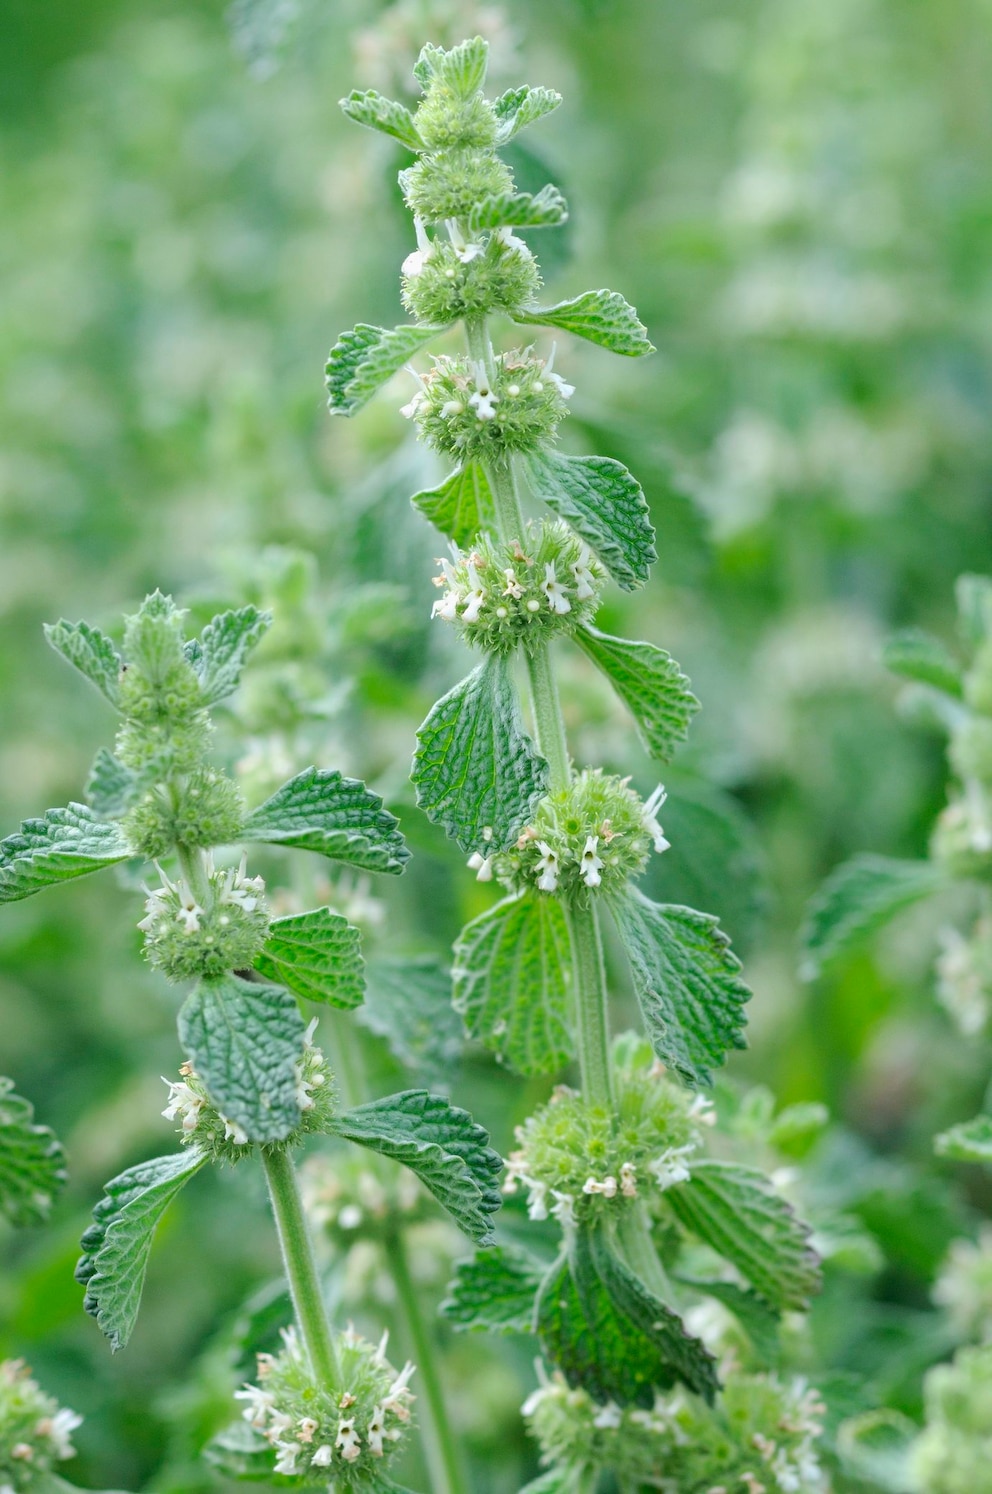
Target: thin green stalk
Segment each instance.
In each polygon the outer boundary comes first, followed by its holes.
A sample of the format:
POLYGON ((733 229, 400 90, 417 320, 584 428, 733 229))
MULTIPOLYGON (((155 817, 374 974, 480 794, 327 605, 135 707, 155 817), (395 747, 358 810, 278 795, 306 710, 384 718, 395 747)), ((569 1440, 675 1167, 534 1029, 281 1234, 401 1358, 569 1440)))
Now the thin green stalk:
POLYGON ((670 1302, 672 1297, 671 1287, 664 1267, 658 1256, 650 1231, 650 1224, 641 1202, 636 1202, 634 1207, 620 1212, 616 1228, 617 1241, 628 1264, 648 1287, 663 1301, 670 1302))
POLYGON ((423 1397, 419 1423, 433 1494, 468 1494, 468 1488, 457 1445, 449 1424, 445 1399, 435 1352, 435 1344, 424 1317, 417 1289, 410 1273, 405 1243, 401 1231, 387 1234, 384 1244, 403 1319, 413 1350, 423 1397))
POLYGON ((314 1375, 323 1384, 338 1388, 341 1384, 341 1374, 325 1308, 311 1240, 304 1214, 293 1161, 284 1149, 262 1147, 261 1153, 295 1314, 314 1375))
POLYGON ((572 949, 577 1044, 583 1096, 591 1103, 615 1107, 610 1065, 606 983, 601 936, 595 906, 571 903, 564 905, 572 949))
POLYGON ((532 709, 538 745, 549 763, 551 792, 558 792, 567 788, 572 780, 571 766, 556 680, 549 647, 545 645, 526 653, 532 709))

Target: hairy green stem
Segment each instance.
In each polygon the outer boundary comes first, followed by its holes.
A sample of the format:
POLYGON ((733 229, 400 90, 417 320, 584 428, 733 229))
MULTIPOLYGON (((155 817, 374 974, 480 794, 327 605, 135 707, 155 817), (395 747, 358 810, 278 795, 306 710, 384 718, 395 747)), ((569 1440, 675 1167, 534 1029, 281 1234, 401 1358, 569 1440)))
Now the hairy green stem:
POLYGON ((572 776, 566 734, 549 646, 544 645, 526 654, 532 708, 538 745, 549 763, 551 792, 559 792, 568 788, 572 776))
POLYGON ((609 1056, 609 1039, 605 972, 601 937, 596 909, 590 904, 565 903, 564 907, 569 930, 573 964, 577 1046, 583 1093, 588 1102, 614 1108, 614 1098, 609 1056))
POLYGON ((436 1494, 468 1494, 468 1488, 457 1445, 449 1424, 444 1393, 436 1357, 434 1340, 424 1316, 417 1288, 411 1275, 404 1238, 399 1230, 386 1235, 384 1246, 405 1327, 413 1350, 423 1394, 419 1422, 432 1490, 436 1494))
POLYGON ((310 1236, 302 1205, 293 1161, 285 1150, 262 1147, 261 1153, 294 1310, 313 1373, 321 1384, 335 1388, 341 1387, 341 1374, 326 1312, 310 1236))

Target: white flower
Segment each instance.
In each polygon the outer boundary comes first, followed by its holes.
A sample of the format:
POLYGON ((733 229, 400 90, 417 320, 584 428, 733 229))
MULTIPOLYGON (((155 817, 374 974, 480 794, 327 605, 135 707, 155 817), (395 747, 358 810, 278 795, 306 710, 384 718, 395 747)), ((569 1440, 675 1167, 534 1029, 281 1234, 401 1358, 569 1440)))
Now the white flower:
POLYGON ((408 1387, 408 1382, 415 1371, 415 1366, 411 1361, 407 1361, 403 1369, 392 1383, 382 1403, 383 1412, 390 1412, 406 1424, 410 1419, 410 1411, 407 1403, 415 1399, 408 1387))
POLYGON ((568 399, 575 393, 575 387, 569 384, 559 375, 553 371, 556 348, 556 344, 552 343, 551 357, 547 361, 544 371, 544 377, 549 378, 554 382, 563 398, 568 399))
POLYGON ((274 1472, 292 1476, 296 1471, 296 1463, 302 1449, 297 1443, 288 1443, 276 1440, 275 1448, 279 1456, 274 1466, 274 1472))
POLYGON ((230 869, 225 873, 218 898, 219 903, 237 906, 249 913, 254 912, 265 889, 264 880, 260 877, 246 878, 247 856, 243 853, 238 870, 230 869))
POLYGON ((665 837, 656 816, 658 812, 667 799, 667 793, 662 785, 658 785, 647 801, 643 804, 641 819, 642 826, 653 839, 654 849, 659 854, 668 849, 670 844, 665 837))
POLYGON ((518 601, 522 596, 524 588, 518 579, 514 569, 511 567, 505 569, 504 574, 507 581, 507 584, 503 591, 502 595, 512 597, 518 601))
POLYGON ((167 899, 170 888, 164 886, 153 890, 144 885, 143 889, 146 894, 146 901, 145 905, 146 915, 136 926, 143 932, 151 932, 156 922, 169 911, 167 899))
POLYGON ((483 882, 490 881, 493 875, 492 858, 482 856, 480 852, 475 852, 468 858, 467 866, 476 872, 476 880, 483 882))
POLYGON ((463 263, 469 263, 483 253, 483 247, 479 242, 467 241, 462 233, 457 220, 448 218, 445 223, 451 243, 455 250, 458 258, 463 263))
POLYGON ((203 1098, 195 1094, 184 1080, 173 1082, 162 1076, 169 1089, 169 1097, 167 1106, 162 1114, 166 1119, 173 1120, 181 1117, 182 1131, 187 1135, 196 1128, 200 1112, 205 1102, 203 1098))
POLYGON ((315 1433, 319 1427, 319 1422, 310 1417, 303 1417, 299 1423, 299 1439, 301 1443, 308 1444, 312 1442, 315 1433))
POLYGON ((574 1225, 576 1221, 573 1196, 557 1190, 552 1190, 552 1195, 556 1201, 550 1212, 558 1221, 561 1226, 574 1225))
POLYGON ((70 1440, 71 1433, 82 1424, 83 1417, 69 1408, 59 1408, 51 1419, 48 1434, 55 1445, 55 1457, 59 1460, 65 1460, 75 1456, 75 1450, 70 1440))
POLYGON ((234 1392, 234 1399, 246 1401, 247 1405, 242 1414, 244 1419, 256 1428, 264 1428, 270 1413, 274 1408, 274 1398, 271 1394, 252 1384, 246 1383, 241 1390, 234 1392))
POLYGON ((698 1093, 693 1099, 688 1111, 689 1117, 707 1126, 713 1126, 716 1122, 716 1111, 713 1103, 708 1097, 698 1093))
POLYGON ((542 1221, 548 1218, 549 1211, 546 1202, 547 1186, 543 1181, 522 1178, 529 1190, 528 1207, 528 1217, 533 1221, 542 1221))
POLYGON ((557 888, 559 873, 559 858, 556 852, 546 842, 538 841, 538 848, 542 855, 535 867, 541 874, 537 882, 538 889, 548 892, 554 892, 557 888))
POLYGON ((520 238, 514 234, 511 227, 502 225, 497 231, 497 236, 506 248, 513 252, 526 254, 528 257, 532 257, 528 245, 520 238))
POLYGON ((464 606, 461 616, 462 622, 471 623, 478 621, 480 611, 487 598, 474 564, 469 562, 467 570, 469 589, 464 599, 464 606))
POLYGON ((545 578, 539 587, 547 599, 551 610, 558 614, 564 615, 571 611, 571 604, 563 587, 557 578, 554 561, 545 564, 545 578))
POLYGON ((576 587, 576 596, 578 600, 584 600, 595 596, 595 578, 590 568, 592 553, 584 543, 579 558, 570 567, 576 587))
POLYGON ((434 247, 433 243, 426 233, 424 222, 421 218, 414 216, 414 224, 417 241, 417 249, 407 256, 402 265, 402 273, 407 276, 412 277, 419 275, 433 252, 434 247))
POLYGON ((604 1406, 598 1407, 592 1423, 594 1427, 602 1429, 616 1429, 620 1427, 622 1420, 622 1413, 620 1408, 612 1402, 604 1406))
POLYGON ((176 920, 184 924, 184 933, 189 934, 198 932, 200 927, 199 919, 205 915, 204 909, 196 902, 194 895, 183 888, 183 884, 179 883, 176 888, 180 895, 181 905, 176 915, 176 920))
POLYGON ((371 1453, 375 1457, 383 1457, 383 1438, 385 1430, 385 1412, 382 1406, 375 1405, 366 1430, 366 1435, 371 1453))
POLYGON ((293 1427, 293 1418, 284 1412, 274 1410, 270 1413, 268 1429, 264 1435, 275 1445, 282 1436, 293 1427))
POLYGON ((598 836, 588 836, 580 860, 581 869, 580 874, 587 887, 592 888, 600 885, 601 879, 600 874, 604 864, 597 854, 598 836))
POLYGON ((648 1165, 651 1172, 662 1190, 681 1182, 688 1181, 691 1175, 687 1163, 687 1159, 695 1149, 695 1145, 691 1143, 678 1148, 670 1147, 648 1165))
POLYGON ((446 419, 450 418, 463 412, 464 406, 460 400, 449 400, 444 403, 440 409, 441 416, 446 419))
POLYGON ((233 1143, 239 1146, 243 1146, 249 1144, 249 1138, 246 1132, 236 1123, 223 1116, 224 1122, 224 1139, 233 1143))
POLYGON ((480 422, 493 419, 496 413, 495 409, 498 399, 491 390, 484 362, 480 361, 473 363, 476 391, 471 395, 468 402, 471 407, 475 409, 477 417, 480 422))
POLYGON ((610 1174, 601 1182, 591 1176, 586 1181, 583 1186, 583 1193, 587 1195, 601 1195, 607 1198, 612 1198, 616 1196, 618 1190, 617 1179, 610 1174))
POLYGON ((621 1165, 620 1172, 620 1190, 623 1196, 632 1198, 637 1196, 636 1179, 636 1168, 633 1163, 627 1162, 621 1165))
POLYGON ((333 1456, 333 1450, 331 1444, 324 1444, 316 1449, 311 1458, 311 1467, 326 1467, 330 1466, 333 1456))
POLYGON ((455 621, 457 617, 457 608, 462 599, 462 591, 457 578, 457 573, 453 562, 445 558, 440 558, 438 562, 442 569, 442 574, 433 578, 435 586, 446 586, 445 594, 433 603, 431 618, 438 617, 446 621, 455 621))
POLYGON ((353 1418, 339 1420, 338 1430, 334 1445, 336 1449, 340 1450, 342 1457, 346 1462, 353 1462, 361 1455, 361 1443, 353 1418))

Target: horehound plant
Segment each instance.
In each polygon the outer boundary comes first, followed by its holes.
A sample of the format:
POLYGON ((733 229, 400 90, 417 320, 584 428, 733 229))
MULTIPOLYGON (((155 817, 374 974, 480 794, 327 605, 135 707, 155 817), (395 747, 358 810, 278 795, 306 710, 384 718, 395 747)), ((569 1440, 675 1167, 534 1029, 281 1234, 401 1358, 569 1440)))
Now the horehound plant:
POLYGON ((602 289, 547 308, 538 305, 539 267, 519 231, 562 224, 567 208, 556 187, 519 194, 497 149, 561 102, 552 89, 521 87, 491 102, 484 96, 487 45, 478 37, 449 50, 425 46, 414 71, 424 96, 415 113, 370 91, 343 100, 346 115, 399 141, 417 160, 399 174, 417 244, 402 266, 402 295, 416 321, 390 330, 362 324, 340 337, 326 364, 330 411, 350 417, 432 340, 461 322, 468 351, 436 354, 401 412, 455 469, 439 487, 414 495, 413 503, 451 543, 440 562, 433 616, 482 653, 482 662, 434 707, 419 732, 413 774, 419 805, 459 844, 480 881, 500 881, 509 895, 466 927, 455 950, 454 999, 469 1033, 522 1075, 556 1073, 576 1054, 581 1087, 560 1087, 521 1129, 506 1188, 527 1191, 531 1218, 558 1222, 562 1249, 550 1268, 517 1247, 489 1248, 461 1267, 445 1311, 459 1327, 536 1332, 551 1370, 525 1409, 550 1469, 530 1489, 591 1494, 605 1469, 626 1489, 661 1487, 697 1494, 825 1488, 814 1446, 820 1407, 811 1392, 764 1375, 734 1375, 722 1395, 714 1353, 686 1327, 685 1313, 704 1296, 727 1305, 757 1342, 784 1312, 804 1309, 818 1272, 804 1229, 762 1172, 701 1153, 709 1103, 697 1093, 742 1038, 747 988, 715 918, 688 908, 655 905, 634 885, 652 855, 668 848, 659 820, 663 788, 642 799, 624 778, 573 765, 566 738, 552 653, 562 639, 576 645, 604 672, 630 710, 648 754, 664 762, 683 738, 698 704, 681 669, 661 647, 604 635, 592 621, 607 582, 631 591, 645 583, 656 554, 646 501, 637 480, 616 460, 563 454, 554 443, 573 391, 554 359, 529 344, 496 351, 489 330, 494 313, 523 329, 556 328, 632 358, 654 351, 636 314, 620 295, 602 289), (631 1035, 611 1042, 601 920, 610 916, 628 960, 649 1043, 631 1035), (512 671, 518 657, 527 676, 531 734, 526 729, 512 671))
POLYGON ((77 1276, 86 1287, 85 1304, 115 1349, 124 1348, 134 1327, 154 1230, 177 1192, 207 1164, 262 1160, 296 1319, 279 1354, 259 1356, 257 1382, 243 1387, 244 1420, 225 1444, 226 1465, 246 1477, 296 1476, 302 1482, 343 1490, 395 1490, 386 1471, 411 1423, 413 1364, 395 1370, 379 1345, 329 1323, 297 1184, 292 1152, 310 1134, 332 1134, 408 1165, 473 1240, 490 1240, 502 1164, 481 1127, 442 1097, 417 1089, 343 1109, 330 1070, 300 1009, 300 1001, 353 1009, 362 999, 364 975, 358 930, 326 907, 271 918, 263 878, 249 874, 242 846, 259 844, 308 851, 369 873, 400 874, 409 856, 395 819, 362 783, 328 769, 305 768, 249 812, 235 782, 211 761, 211 709, 235 691, 247 655, 269 625, 270 617, 251 605, 213 618, 197 639, 184 638, 183 613, 157 592, 124 625, 122 654, 98 628, 61 622, 47 630, 50 643, 92 681, 122 717, 114 753, 100 749, 87 786, 87 802, 49 811, 0 843, 0 901, 15 901, 50 886, 115 864, 148 862, 155 870, 141 923, 146 958, 171 982, 192 986, 179 1010, 178 1027, 185 1058, 170 1088, 165 1114, 178 1125, 180 1150, 130 1168, 110 1182, 85 1235, 77 1276))

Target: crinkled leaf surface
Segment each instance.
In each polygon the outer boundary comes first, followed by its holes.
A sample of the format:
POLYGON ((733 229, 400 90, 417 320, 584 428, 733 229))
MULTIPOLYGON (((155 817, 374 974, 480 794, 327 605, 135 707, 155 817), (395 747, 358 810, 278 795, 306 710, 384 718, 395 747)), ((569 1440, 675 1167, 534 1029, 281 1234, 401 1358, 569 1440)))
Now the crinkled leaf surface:
POLYGON ((447 1085, 464 1046, 461 1020, 451 1006, 451 972, 433 956, 379 957, 369 961, 366 972, 367 987, 365 1004, 359 1014, 361 1022, 386 1040, 395 1057, 423 1079, 447 1085))
POLYGON ((490 1146, 487 1132, 464 1110, 451 1105, 446 1099, 423 1090, 413 1090, 379 1099, 346 1112, 335 1118, 335 1131, 346 1138, 405 1164, 414 1172, 469 1236, 482 1244, 490 1243, 493 1233, 490 1216, 500 1208, 501 1198, 497 1180, 504 1163, 490 1146))
POLYGON ((962 668, 948 648, 938 639, 920 630, 910 629, 896 634, 887 641, 883 653, 883 663, 893 673, 939 689, 952 696, 960 697, 962 693, 962 668))
POLYGON ((926 861, 901 860, 867 854, 856 856, 833 871, 810 901, 800 938, 802 951, 801 973, 804 979, 814 979, 828 962, 877 930, 902 910, 939 890, 946 880, 939 868, 926 861))
POLYGON ((548 308, 531 308, 513 313, 513 320, 519 324, 550 326, 573 333, 618 354, 626 356, 644 356, 655 351, 634 309, 619 293, 602 289, 587 292, 572 300, 560 303, 548 308))
POLYGON ((555 1072, 567 1062, 573 1051, 566 1020, 571 979, 569 935, 560 901, 534 892, 505 899, 470 922, 462 931, 454 949, 453 1004, 462 1015, 469 1035, 485 1044, 518 1073, 530 1075, 555 1072))
POLYGON ((458 1262, 445 1299, 438 1310, 459 1331, 481 1330, 497 1333, 529 1333, 533 1331, 536 1300, 546 1269, 527 1252, 515 1246, 495 1246, 480 1251, 471 1259, 458 1262))
POLYGON ((126 812, 137 792, 137 778, 107 748, 101 747, 96 753, 86 784, 86 796, 90 807, 96 815, 103 819, 120 817, 126 812))
POLYGON ((536 451, 520 459, 533 493, 569 524, 594 550, 616 583, 630 591, 645 583, 657 555, 647 504, 639 483, 622 464, 610 458, 569 456, 549 448, 536 451))
POLYGON ((525 128, 556 109, 562 101, 562 96, 557 91, 543 87, 531 87, 523 86, 508 91, 495 100, 493 105, 499 124, 497 144, 504 144, 525 128))
POLYGON ((47 1218, 53 1201, 66 1179, 65 1160, 62 1148, 51 1129, 34 1123, 34 1112, 31 1103, 15 1093, 12 1080, 0 1076, 0 1211, 13 1225, 20 1226, 41 1223, 47 1218))
POLYGON ((971 1120, 948 1129, 935 1138, 934 1146, 938 1155, 956 1161, 992 1164, 992 1116, 981 1114, 971 1120))
POLYGON ((273 796, 249 815, 239 839, 304 849, 371 871, 399 874, 410 856, 394 815, 383 808, 381 798, 367 789, 361 781, 345 777, 336 771, 309 767, 281 787, 273 796))
POLYGON ((723 1063, 728 1049, 744 1047, 745 1005, 751 993, 739 974, 740 965, 715 917, 683 907, 653 903, 632 886, 610 900, 610 906, 631 966, 634 984, 648 1036, 658 1057, 692 1085, 708 1084, 712 1069, 723 1063))
POLYGON ((524 731, 517 695, 504 657, 491 656, 434 705, 417 734, 419 743, 412 774, 418 805, 466 851, 487 855, 507 849, 530 820, 547 788, 548 766, 524 731))
POLYGON ((333 414, 349 416, 355 413, 417 352, 441 332, 443 328, 402 325, 392 330, 359 323, 354 329, 344 333, 332 349, 326 367, 326 380, 329 410, 333 414))
POLYGON ((441 79, 460 99, 468 99, 481 88, 485 81, 488 64, 488 41, 476 35, 447 50, 430 43, 424 45, 412 70, 425 92, 433 78, 441 79))
POLYGON ((444 481, 438 488, 420 491, 412 497, 411 502, 436 528, 461 547, 468 547, 482 529, 491 523, 494 509, 492 494, 483 469, 479 463, 469 462, 444 481))
POLYGON ((112 705, 117 706, 119 699, 119 684, 122 659, 112 641, 98 629, 84 622, 71 623, 63 619, 56 623, 44 625, 44 633, 50 645, 94 684, 112 705))
POLYGON ((415 152, 423 151, 425 147, 409 110, 401 104, 386 98, 374 90, 354 91, 340 101, 340 106, 347 117, 355 122, 390 136, 397 140, 408 149, 415 152))
POLYGON ((105 1196, 93 1210, 94 1222, 84 1233, 81 1244, 83 1253, 76 1267, 76 1279, 86 1285, 84 1304, 116 1351, 127 1344, 137 1317, 154 1232, 170 1202, 193 1175, 205 1164, 206 1156, 192 1146, 176 1154, 147 1161, 123 1172, 106 1185, 105 1196))
POLYGON ((690 1180, 666 1189, 665 1200, 680 1223, 729 1261, 775 1310, 804 1310, 821 1283, 817 1256, 809 1245, 809 1231, 763 1173, 741 1164, 717 1160, 694 1161, 690 1180))
POLYGON ((558 226, 567 221, 568 211, 565 198, 557 187, 549 183, 536 194, 508 192, 484 198, 473 208, 469 216, 469 228, 472 233, 504 227, 527 228, 558 226))
POLYGON ((224 1117, 240 1126, 255 1143, 283 1140, 299 1123, 300 1111, 296 1097, 296 1066, 302 1057, 304 1024, 293 995, 279 986, 253 981, 231 974, 215 979, 200 979, 179 1012, 179 1037, 211 1099, 224 1117))
POLYGON ((701 706, 689 687, 691 683, 670 654, 650 643, 613 637, 587 625, 576 632, 575 640, 607 677, 632 714, 640 737, 647 751, 658 761, 669 761, 679 743, 686 739, 691 718, 701 706))
POLYGON ((71 803, 65 808, 47 810, 43 817, 24 821, 19 831, 0 841, 0 903, 11 902, 31 895, 47 887, 82 876, 127 859, 131 853, 119 824, 103 822, 85 805, 71 803))
POLYGON ((342 916, 323 906, 317 909, 273 920, 264 949, 255 962, 255 969, 264 977, 286 987, 299 997, 345 1009, 351 1009, 361 1004, 364 996, 364 962, 361 952, 361 934, 342 916))
POLYGON ((247 656, 271 626, 272 615, 248 604, 243 608, 226 612, 215 617, 206 625, 196 650, 194 664, 206 704, 212 705, 230 695, 237 688, 247 656))

